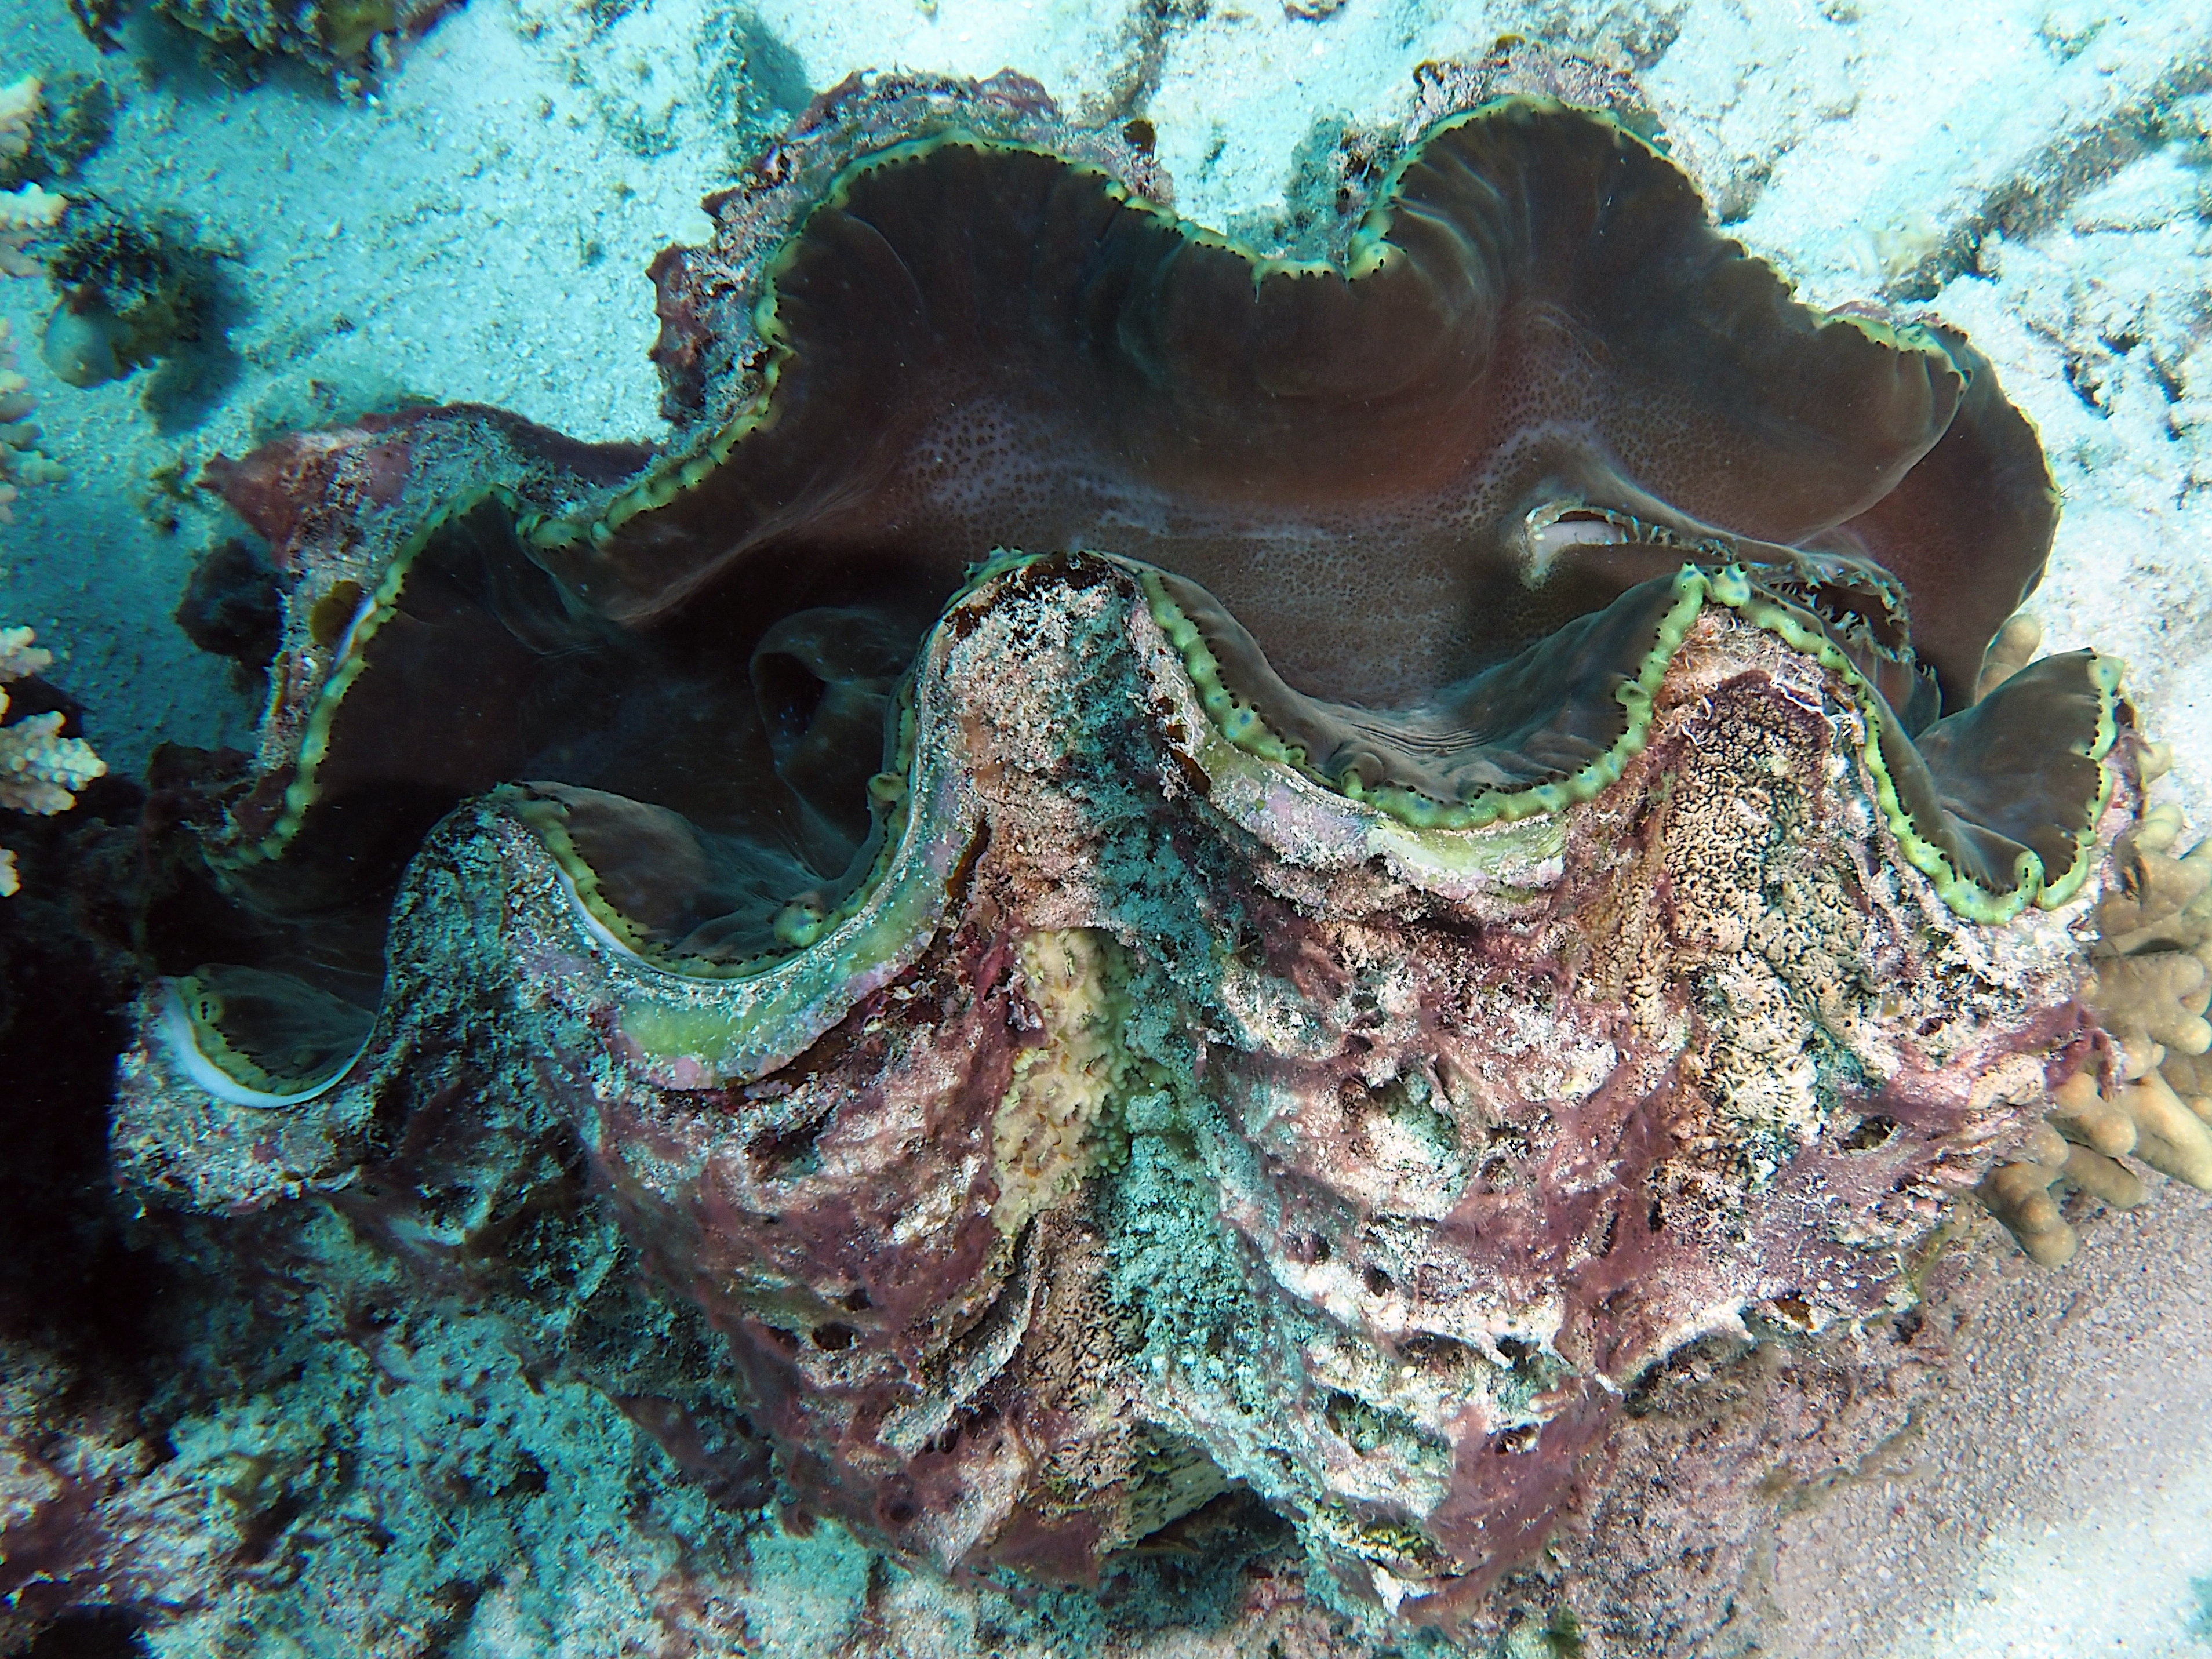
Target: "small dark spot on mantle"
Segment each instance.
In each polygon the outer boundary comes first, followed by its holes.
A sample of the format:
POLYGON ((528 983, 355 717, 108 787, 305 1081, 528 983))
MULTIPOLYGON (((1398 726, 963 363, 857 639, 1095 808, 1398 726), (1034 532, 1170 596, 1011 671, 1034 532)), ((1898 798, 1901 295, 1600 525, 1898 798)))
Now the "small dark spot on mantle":
POLYGON ((1870 1150, 1885 1144, 1894 1133, 1897 1127, 1895 1120, 1881 1115, 1869 1115, 1863 1118, 1840 1139, 1839 1146, 1844 1152, 1860 1152, 1870 1150))

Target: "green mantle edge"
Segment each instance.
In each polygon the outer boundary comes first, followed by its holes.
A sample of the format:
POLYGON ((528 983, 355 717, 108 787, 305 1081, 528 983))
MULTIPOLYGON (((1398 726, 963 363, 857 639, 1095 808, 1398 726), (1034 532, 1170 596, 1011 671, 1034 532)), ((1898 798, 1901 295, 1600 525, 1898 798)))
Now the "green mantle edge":
POLYGON ((1888 756, 1911 742, 1882 699, 1845 654, 1796 611, 1758 592, 1740 564, 1712 570, 1686 563, 1674 579, 1675 597, 1660 623, 1656 641, 1634 676, 1625 676, 1614 694, 1627 714, 1624 734, 1605 752, 1571 776, 1516 791, 1495 791, 1463 802, 1442 802, 1397 786, 1366 787, 1355 773, 1340 782, 1322 774, 1300 746, 1286 743, 1222 678, 1219 662, 1153 573, 1139 574, 1154 619, 1182 660, 1206 714, 1227 741, 1258 758, 1290 768, 1325 789, 1368 805, 1415 830, 1473 830, 1553 813, 1591 799, 1616 781, 1650 738, 1654 694, 1706 604, 1728 610, 1835 673, 1849 690, 1869 737, 1863 750, 1882 817, 1905 860, 1930 880, 1945 905, 1963 919, 1979 923, 2005 922, 2033 903, 2051 908, 2073 898, 2094 867, 2095 825, 2112 799, 2117 779, 2106 758, 2118 736, 2118 663, 2098 658, 2092 670, 2100 698, 2096 734, 2084 755, 2099 764, 2100 788, 2081 824, 2071 831, 2075 855, 2063 872, 2047 872, 2037 854, 2024 848, 2015 865, 2016 886, 1994 892, 1958 871, 1945 851, 1922 835, 1897 792, 1888 756))
MULTIPOLYGON (((1189 244, 1232 254, 1248 262, 1255 293, 1273 276, 1356 283, 1401 255, 1389 236, 1401 212, 1405 179, 1436 140, 1452 131, 1489 118, 1510 106, 1554 106, 1558 100, 1529 94, 1506 94, 1438 121, 1412 143, 1384 177, 1348 244, 1344 261, 1272 256, 1139 195, 1103 167, 1070 159, 1043 145, 984 137, 958 126, 892 143, 849 161, 833 179, 821 198, 803 212, 763 266, 750 320, 765 354, 757 379, 732 414, 603 503, 594 514, 557 516, 533 511, 520 515, 518 532, 546 550, 606 546, 632 520, 707 483, 752 432, 773 422, 779 382, 796 349, 779 309, 779 283, 799 256, 807 228, 817 213, 846 206, 859 179, 948 149, 1047 156, 1067 167, 1072 176, 1089 180, 1123 209, 1156 222, 1189 244)), ((1848 329, 1904 353, 1951 362, 1938 339, 1921 326, 1852 314, 1814 315, 1807 317, 1816 329, 1848 329)), ((1664 161, 1664 153, 1606 110, 1577 108, 1580 114, 1615 129, 1624 142, 1664 161)))
MULTIPOLYGON (((1417 831, 1475 830, 1551 816, 1594 799, 1617 781, 1650 739, 1654 698, 1667 671, 1707 604, 1725 609, 1833 672, 1850 693, 1869 738, 1863 749, 1876 803, 1899 848, 1954 913, 1974 923, 2002 923, 2034 903, 2054 908, 2075 896, 2094 866, 2095 830, 2117 784, 2108 757, 2118 736, 2118 663, 2099 658, 2092 668, 2100 700, 2096 732, 2083 754, 2099 764, 2100 791, 2072 837, 2076 854, 2068 868, 2052 876, 2033 852, 2022 850, 2015 889, 1993 893, 1965 876, 1917 830, 1898 794, 1885 751, 1909 742, 1875 689, 1826 635, 1792 608, 1755 591, 1743 567, 1681 567, 1651 649, 1614 691, 1628 718, 1622 737, 1571 777, 1450 804, 1395 787, 1365 787, 1355 775, 1342 786, 1326 777, 1223 683, 1218 661, 1151 568, 1104 555, 1138 581, 1155 623, 1180 659, 1208 718, 1232 746, 1417 831)), ((728 965, 672 960, 654 951, 598 891, 598 881, 552 816, 508 787, 493 793, 553 857, 577 906, 645 975, 622 998, 623 1030, 648 1054, 702 1056, 726 1073, 748 1072, 742 1032, 780 1025, 820 996, 891 961, 940 921, 947 887, 911 838, 925 824, 913 809, 916 792, 934 793, 942 782, 921 740, 921 713, 910 678, 899 702, 896 772, 871 781, 884 815, 871 867, 828 915, 807 915, 783 935, 790 953, 728 965), (754 982, 745 1011, 693 1000, 715 983, 754 982), (758 983, 773 976, 788 980, 778 988, 758 983)), ((346 664, 332 675, 313 719, 285 823, 234 857, 242 862, 276 854, 313 797, 313 764, 349 676, 346 664)), ((1001 552, 973 572, 969 585, 946 605, 946 617, 992 582, 1050 556, 1001 552)), ((396 599, 408 557, 392 568, 355 631, 353 658, 396 599)))

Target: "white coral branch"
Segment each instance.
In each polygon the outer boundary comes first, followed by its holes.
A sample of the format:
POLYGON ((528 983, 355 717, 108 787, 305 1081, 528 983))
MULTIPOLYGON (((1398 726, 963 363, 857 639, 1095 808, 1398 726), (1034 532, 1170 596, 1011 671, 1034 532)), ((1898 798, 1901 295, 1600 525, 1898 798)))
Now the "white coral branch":
MULTIPOLYGON (((85 740, 61 736, 64 716, 57 710, 0 726, 0 807, 46 817, 69 810, 74 804, 75 792, 107 771, 106 765, 85 740)), ((52 653, 35 646, 33 631, 27 628, 0 629, 0 683, 28 678, 52 665, 52 653)), ((14 894, 19 885, 13 854, 0 848, 0 897, 14 894)), ((4 721, 9 702, 5 690, 0 690, 0 721, 4 721)))
POLYGON ((30 276, 40 270, 40 263, 26 252, 28 244, 38 236, 54 228, 68 206, 68 198, 33 184, 27 184, 12 191, 0 191, 0 271, 13 276, 30 276))
POLYGON ((35 76, 26 76, 0 88, 0 158, 16 158, 27 152, 32 129, 43 110, 43 83, 35 76))
MULTIPOLYGON (((22 485, 58 481, 65 476, 63 467, 37 449, 39 429, 27 419, 36 405, 26 380, 15 368, 15 358, 9 321, 0 318, 0 524, 11 520, 10 505, 22 485)), ((0 232, 0 264, 4 264, 4 234, 0 232)), ((20 677, 0 674, 0 678, 20 677)), ((8 199, 0 195, 0 205, 8 199)))
MULTIPOLYGON (((0 806, 45 817, 67 810, 73 803, 73 792, 106 772, 106 767, 84 740, 60 736, 64 716, 58 711, 27 718, 12 726, 0 726, 0 806)), ((5 714, 6 695, 0 692, 0 714, 5 714)))
POLYGON ((41 674, 52 664, 52 653, 34 645, 34 630, 27 627, 0 629, 0 684, 41 674))

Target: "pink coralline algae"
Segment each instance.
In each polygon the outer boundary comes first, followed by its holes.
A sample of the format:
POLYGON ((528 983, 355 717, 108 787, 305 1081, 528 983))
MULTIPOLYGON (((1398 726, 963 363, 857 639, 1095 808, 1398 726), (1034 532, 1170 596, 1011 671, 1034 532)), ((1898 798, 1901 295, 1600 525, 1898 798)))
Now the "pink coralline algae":
POLYGON ((1009 82, 841 89, 806 129, 867 140, 777 217, 761 205, 822 161, 806 151, 721 205, 726 241, 659 268, 672 401, 705 411, 690 448, 647 467, 482 410, 424 411, 271 447, 219 476, 293 581, 270 725, 252 775, 191 808, 145 934, 165 973, 123 1068, 113 1148, 138 1191, 210 1211, 261 1209, 329 1192, 402 1257, 452 1264, 544 1215, 572 1170, 659 1287, 719 1330, 787 1505, 951 1574, 1092 1585, 1164 1529, 1241 1490, 1296 1528, 1313 1594, 1377 1620, 1494 1629, 1493 1589, 1607 1489, 1623 1425, 1687 1352, 1850 1332, 1906 1311, 1976 1185, 2040 1122, 2048 1088, 2103 1052, 2077 996, 2097 865, 2138 805, 2137 744, 2109 662, 2048 657, 1975 700, 1983 648, 2039 574, 2053 508, 2035 440, 1965 342, 1898 323, 1815 318, 1708 224, 1686 182, 1610 119, 1522 98, 1447 123, 1407 158, 1333 275, 1261 264, 1152 209, 1102 141, 1079 166, 1048 154, 1049 106, 1009 82))

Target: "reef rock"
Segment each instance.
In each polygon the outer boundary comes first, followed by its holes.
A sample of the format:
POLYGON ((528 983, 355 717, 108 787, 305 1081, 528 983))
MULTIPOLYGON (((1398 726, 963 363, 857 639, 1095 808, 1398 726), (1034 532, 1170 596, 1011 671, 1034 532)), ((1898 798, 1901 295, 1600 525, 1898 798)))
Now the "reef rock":
MULTIPOLYGON (((184 1044, 151 1042, 129 1062, 117 1143, 138 1184, 226 1206, 343 1179, 389 1102, 465 1089, 495 1121, 568 1125, 590 1151, 596 1184, 661 1276, 733 1334, 799 1499, 946 1566, 1010 1565, 1068 1579, 1239 1480, 1301 1521, 1321 1561, 1387 1602, 1464 1600, 1518 1559, 1557 1512, 1624 1395, 1684 1344, 1753 1319, 1804 1328, 1899 1309, 1946 1210, 2041 1108, 2047 1059, 2075 1029, 2078 959, 2063 912, 1989 929, 1960 921, 1896 854, 1860 700, 1847 680, 1717 599, 1702 572, 1670 581, 1686 619, 1656 668, 1646 739, 1608 788, 1564 811, 1479 830, 1414 829, 1228 741, 1193 683, 1188 624, 1148 573, 1098 557, 1026 562, 988 579, 938 626, 915 684, 910 825, 863 904, 810 950, 742 979, 686 978, 641 958, 562 828, 598 799, 552 785, 510 791, 447 820, 413 865, 394 914, 387 1016, 339 1088, 286 1113, 220 1103, 193 1085, 184 1044)), ((457 1184, 441 1197, 450 1246, 528 1196, 457 1184)))
POLYGON ((709 412, 678 455, 589 449, 486 410, 421 411, 280 444, 216 472, 290 584, 269 723, 252 775, 176 803, 143 937, 162 974, 123 1066, 113 1150, 138 1191, 217 1212, 336 1193, 401 1255, 452 1263, 580 1200, 724 1334, 789 1503, 938 1567, 1080 1583, 1234 1486, 1291 1520, 1330 1594, 1384 1615, 1463 1626, 1595 1480, 1623 1407, 1698 1341, 1851 1328, 1908 1308, 1954 1211, 2017 1147, 2036 1158, 2046 1091, 2097 1052, 2079 997, 2095 870, 2140 793, 2116 667, 2084 652, 2027 664, 1978 699, 1986 647, 2039 574, 2056 510, 2033 434, 1966 343, 1899 321, 1814 316, 1710 224, 1686 180, 1612 119, 1516 98, 1445 123, 1399 164, 1336 268, 1269 264, 1172 219, 1097 145, 1079 162, 1039 148, 1049 109, 1015 83, 842 92, 801 125, 869 146, 805 199, 811 149, 720 206, 725 240, 660 269, 671 392, 709 412))

